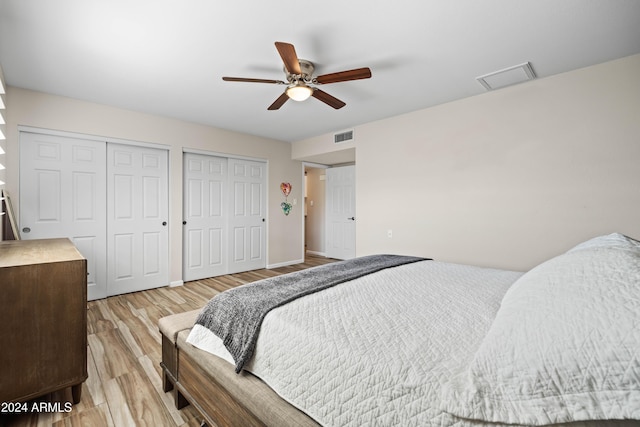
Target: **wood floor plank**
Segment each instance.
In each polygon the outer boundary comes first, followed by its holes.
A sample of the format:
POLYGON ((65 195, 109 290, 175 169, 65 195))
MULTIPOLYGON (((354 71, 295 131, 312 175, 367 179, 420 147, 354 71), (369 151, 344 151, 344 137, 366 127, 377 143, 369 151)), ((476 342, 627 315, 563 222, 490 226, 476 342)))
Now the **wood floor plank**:
POLYGON ((107 305, 105 300, 99 300, 97 301, 90 301, 87 306, 88 328, 88 334, 91 334, 111 329, 115 329, 115 322, 107 305))
POLYGON ((158 364, 153 362, 149 357, 145 356, 140 358, 140 362, 144 369, 146 376, 146 378, 153 387, 158 395, 160 397, 165 408, 174 421, 175 425, 180 425, 188 421, 188 419, 184 419, 180 411, 175 406, 173 395, 162 392, 162 388, 161 373, 160 369, 157 369, 158 364))
MULTIPOLYGON (((155 391, 153 386, 144 373, 135 371, 119 376, 116 380, 131 414, 136 424, 147 426, 168 426, 175 424, 167 409, 163 404, 161 399, 159 393, 155 391)), ((142 367, 140 371, 145 371, 142 367)))
POLYGON ((109 413, 107 404, 101 404, 103 405, 96 406, 83 411, 79 411, 71 416, 55 422, 50 426, 54 427, 75 427, 98 426, 102 426, 115 427, 110 413, 109 413))
POLYGON ((137 425, 124 394, 120 388, 119 383, 116 378, 113 378, 104 382, 104 388, 107 401, 113 421, 116 426, 133 426, 137 425))
POLYGON ((98 374, 100 380, 104 382, 129 372, 137 370, 137 359, 132 351, 134 351, 127 343, 120 330, 102 332, 88 336, 89 344, 92 348, 98 374))
MULTIPOLYGON (((273 269, 265 269, 187 282, 183 286, 162 288, 111 297, 87 303, 88 338, 88 379, 83 385, 81 402, 73 406, 70 412, 38 412, 0 416, 0 427, 73 427, 80 426, 103 427, 140 426, 199 427, 202 418, 193 407, 188 406, 180 410, 176 409, 171 395, 162 391, 160 364, 161 358, 160 334, 157 325, 159 319, 168 315, 189 311, 201 308, 216 294, 243 284, 336 261, 316 256, 307 258, 304 263, 273 269)), ((68 389, 40 397, 37 401, 66 403, 71 401, 71 393, 68 389)))
POLYGON ((88 378, 83 385, 82 402, 86 401, 87 399, 91 399, 91 401, 94 405, 98 406, 106 403, 106 399, 101 381, 98 373, 93 354, 93 350, 91 346, 88 346, 87 363, 88 378))

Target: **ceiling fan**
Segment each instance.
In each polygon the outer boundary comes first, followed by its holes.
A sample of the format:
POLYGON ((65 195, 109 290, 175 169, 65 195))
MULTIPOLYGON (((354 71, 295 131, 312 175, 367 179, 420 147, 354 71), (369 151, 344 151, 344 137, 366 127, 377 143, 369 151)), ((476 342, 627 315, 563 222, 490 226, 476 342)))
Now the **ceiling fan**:
POLYGON ((340 109, 347 104, 314 86, 318 85, 370 78, 371 74, 370 68, 361 68, 322 75, 313 77, 314 65, 309 61, 298 58, 294 46, 288 43, 280 42, 274 43, 283 61, 287 81, 263 79, 231 77, 222 77, 223 81, 280 84, 287 85, 287 89, 269 106, 267 110, 277 110, 290 98, 297 101, 303 101, 311 96, 336 109, 340 109))

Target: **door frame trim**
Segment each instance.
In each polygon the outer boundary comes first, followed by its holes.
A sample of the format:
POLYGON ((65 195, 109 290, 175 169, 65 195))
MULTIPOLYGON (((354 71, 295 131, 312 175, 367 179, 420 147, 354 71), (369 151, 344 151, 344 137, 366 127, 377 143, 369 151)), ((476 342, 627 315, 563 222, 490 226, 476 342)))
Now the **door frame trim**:
MULTIPOLYGON (((302 184, 303 204, 307 202, 304 196, 307 192, 307 182, 305 179, 305 170, 307 167, 319 169, 328 169, 332 167, 331 165, 322 164, 310 162, 303 161, 301 165, 301 180, 302 184)), ((306 258, 305 237, 306 227, 305 219, 305 215, 303 213, 301 220, 301 234, 302 238, 301 245, 301 262, 303 262, 306 258)), ((325 236, 322 236, 323 240, 325 239, 325 236)))
POLYGON ((169 151, 173 148, 169 145, 157 143, 146 142, 134 140, 97 135, 80 133, 80 132, 65 131, 34 127, 23 125, 18 125, 18 133, 25 132, 63 137, 84 139, 125 145, 159 149, 169 151))
POLYGON ((198 154, 208 156, 222 157, 230 159, 246 160, 266 163, 268 164, 270 160, 263 158, 255 157, 238 155, 226 153, 207 150, 196 149, 188 148, 182 148, 183 155, 185 153, 198 154))

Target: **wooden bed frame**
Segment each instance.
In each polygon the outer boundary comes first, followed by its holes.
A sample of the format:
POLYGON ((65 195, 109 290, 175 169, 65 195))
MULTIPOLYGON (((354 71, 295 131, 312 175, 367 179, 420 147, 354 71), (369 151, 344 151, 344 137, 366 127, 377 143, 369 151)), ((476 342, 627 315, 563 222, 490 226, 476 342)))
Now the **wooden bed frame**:
POLYGON ((181 409, 190 404, 201 414, 207 424, 213 426, 276 426, 281 427, 292 426, 320 426, 314 420, 281 398, 257 377, 247 372, 238 375, 229 363, 213 355, 198 349, 185 342, 199 310, 161 318, 159 324, 162 339, 162 362, 163 392, 173 391, 176 408, 181 409))

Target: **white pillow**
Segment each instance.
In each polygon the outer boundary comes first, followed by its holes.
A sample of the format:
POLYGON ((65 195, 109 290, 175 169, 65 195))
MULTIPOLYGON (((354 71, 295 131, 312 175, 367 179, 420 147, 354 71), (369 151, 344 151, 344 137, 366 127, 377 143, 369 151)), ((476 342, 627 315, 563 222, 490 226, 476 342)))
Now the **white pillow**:
POLYGON ((596 237, 580 244, 569 250, 568 252, 586 249, 606 249, 615 248, 619 249, 640 251, 640 241, 638 241, 622 234, 618 233, 612 233, 612 234, 596 237))
POLYGON ((486 421, 533 425, 589 420, 620 419, 640 419, 640 250, 633 250, 633 242, 627 242, 626 250, 619 250, 621 240, 617 238, 601 239, 552 259, 525 273, 506 293, 496 317, 486 337, 471 361, 443 387, 442 409, 458 417, 486 421))

